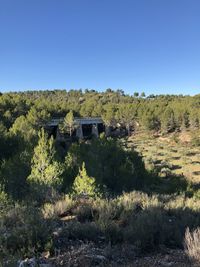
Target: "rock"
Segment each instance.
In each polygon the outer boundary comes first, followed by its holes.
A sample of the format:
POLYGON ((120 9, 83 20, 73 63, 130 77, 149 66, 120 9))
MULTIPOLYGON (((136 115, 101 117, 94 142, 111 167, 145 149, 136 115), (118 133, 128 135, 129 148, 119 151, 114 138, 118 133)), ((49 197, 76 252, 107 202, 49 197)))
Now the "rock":
POLYGON ((43 263, 39 264, 39 267, 54 267, 52 264, 48 263, 43 263))
POLYGON ((42 260, 37 260, 34 258, 30 258, 32 259, 27 259, 18 261, 18 267, 55 267, 50 263, 46 262, 46 259, 45 262, 41 259, 42 260))
POLYGON ((174 262, 163 262, 162 261, 161 266, 165 267, 169 267, 174 266, 174 262))
POLYGON ((42 258, 48 259, 50 255, 50 252, 48 251, 42 252, 42 256, 41 254, 42 258))
POLYGON ((99 261, 105 261, 106 260, 105 256, 101 255, 95 255, 95 259, 99 261))
POLYGON ((27 259, 18 261, 18 267, 28 267, 26 266, 32 267, 36 267, 37 265, 36 259, 34 258, 30 258, 32 259, 27 259))
POLYGON ((97 263, 101 263, 106 261, 106 257, 102 255, 87 255, 84 257, 89 258, 93 261, 91 262, 97 263))

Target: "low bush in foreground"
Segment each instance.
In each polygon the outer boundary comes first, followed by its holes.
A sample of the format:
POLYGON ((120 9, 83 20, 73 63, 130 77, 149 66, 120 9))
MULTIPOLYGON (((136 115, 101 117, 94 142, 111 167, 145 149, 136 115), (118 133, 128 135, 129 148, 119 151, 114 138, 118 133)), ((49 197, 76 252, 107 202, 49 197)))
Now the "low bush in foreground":
MULTIPOLYGON (((42 208, 32 207, 16 206, 11 208, 6 212, 1 214, 0 239, 0 249, 2 256, 9 255, 16 252, 23 256, 32 255, 47 250, 52 253, 54 249, 65 250, 70 242, 94 242, 97 244, 104 244, 117 245, 128 244, 133 246, 136 254, 142 254, 157 250, 162 247, 175 248, 183 248, 183 244, 186 228, 195 229, 200 225, 200 216, 199 212, 200 200, 196 198, 185 197, 185 195, 155 195, 149 196, 144 193, 134 191, 112 199, 86 199, 74 198, 67 196, 54 203, 46 203, 42 208)), ((191 237, 187 231, 185 243, 190 257, 194 257, 191 251, 196 250, 192 246, 196 247, 195 236, 199 233, 199 229, 191 237)))
POLYGON ((52 226, 50 221, 44 219, 41 212, 38 208, 15 205, 10 208, 10 210, 3 214, 0 218, 0 257, 5 257, 3 256, 17 254, 25 256, 29 256, 34 254, 51 248, 52 238, 52 226))

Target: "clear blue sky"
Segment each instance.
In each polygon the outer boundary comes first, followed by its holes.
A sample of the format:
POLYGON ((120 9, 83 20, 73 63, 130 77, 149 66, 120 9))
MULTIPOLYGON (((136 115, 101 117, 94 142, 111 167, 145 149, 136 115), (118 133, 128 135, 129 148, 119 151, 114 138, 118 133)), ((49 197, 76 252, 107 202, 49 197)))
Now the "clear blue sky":
POLYGON ((88 88, 102 90, 109 88, 116 89, 120 88, 131 94, 135 91, 158 94, 163 93, 172 93, 195 94, 200 93, 200 0, 0 0, 0 91, 33 89, 76 88, 88 88))

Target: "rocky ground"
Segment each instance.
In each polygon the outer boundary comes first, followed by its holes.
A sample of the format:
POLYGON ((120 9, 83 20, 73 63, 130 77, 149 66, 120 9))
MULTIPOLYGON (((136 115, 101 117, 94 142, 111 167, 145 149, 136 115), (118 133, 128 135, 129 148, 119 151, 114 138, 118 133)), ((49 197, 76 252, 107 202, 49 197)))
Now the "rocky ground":
POLYGON ((128 267, 183 267, 200 266, 198 265, 194 265, 190 263, 187 257, 182 250, 167 250, 154 254, 139 257, 135 255, 133 248, 129 246, 125 246, 121 247, 117 246, 96 247, 94 243, 85 243, 77 242, 66 249, 66 251, 55 251, 55 256, 51 258, 48 252, 44 252, 39 259, 31 258, 33 259, 26 259, 16 262, 11 263, 6 263, 2 266, 8 267, 12 267, 16 266, 21 267, 58 267, 62 266, 69 267, 91 267, 95 266, 104 267, 117 267, 121 266, 128 267))
POLYGON ((153 255, 148 255, 140 257, 136 257, 130 248, 121 248, 117 247, 104 249, 100 249, 93 247, 90 245, 86 246, 84 245, 76 250, 76 249, 72 251, 60 256, 60 260, 56 259, 58 261, 56 266, 64 266, 69 267, 73 266, 82 267, 102 266, 119 267, 119 266, 130 267, 175 267, 181 267, 192 266, 188 259, 182 250, 170 250, 164 253, 160 253, 153 255))

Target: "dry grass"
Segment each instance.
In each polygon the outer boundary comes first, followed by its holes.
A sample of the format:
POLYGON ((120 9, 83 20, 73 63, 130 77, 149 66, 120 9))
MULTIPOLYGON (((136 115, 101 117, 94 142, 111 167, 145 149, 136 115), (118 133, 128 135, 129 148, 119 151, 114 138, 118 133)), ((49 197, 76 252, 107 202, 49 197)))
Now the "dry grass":
POLYGON ((152 170, 157 167, 159 168, 162 162, 167 162, 167 163, 172 174, 179 175, 184 175, 190 183, 198 183, 200 180, 200 164, 199 160, 200 154, 200 148, 194 147, 190 142, 191 139, 189 133, 182 134, 179 139, 179 143, 173 143, 173 135, 169 135, 166 137, 150 138, 152 137, 144 134, 137 134, 129 138, 129 145, 131 148, 131 142, 137 152, 142 155, 147 169, 152 170), (173 166, 176 166, 175 169, 173 166))
POLYGON ((198 264, 200 264, 200 229, 199 227, 193 231, 190 231, 188 227, 186 230, 184 243, 186 253, 192 261, 198 264))
POLYGON ((58 201, 54 204, 48 203, 45 204, 42 209, 42 213, 45 219, 55 217, 63 213, 72 207, 72 205, 74 205, 73 201, 67 194, 66 196, 62 198, 62 199, 58 201))

